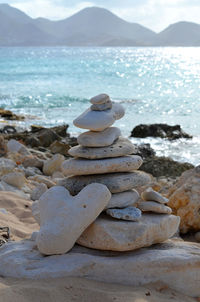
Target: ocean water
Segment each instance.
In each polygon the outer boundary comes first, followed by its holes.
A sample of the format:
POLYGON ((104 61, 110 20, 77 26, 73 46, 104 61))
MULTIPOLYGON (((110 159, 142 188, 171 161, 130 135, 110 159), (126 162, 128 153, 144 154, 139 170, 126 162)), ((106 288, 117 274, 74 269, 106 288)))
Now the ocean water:
POLYGON ((116 126, 120 127, 124 135, 128 137, 133 127, 141 123, 167 123, 171 125, 180 124, 183 130, 194 136, 192 140, 180 140, 171 142, 167 140, 147 138, 143 139, 132 139, 133 142, 149 142, 159 155, 170 156, 179 161, 187 161, 196 164, 200 163, 199 157, 200 145, 200 48, 194 48, 108 48, 78 48, 56 47, 54 48, 0 48, 0 107, 10 109, 19 114, 25 114, 31 117, 20 125, 28 127, 32 124, 38 124, 46 126, 58 125, 64 123, 69 123, 69 132, 75 135, 84 131, 74 127, 72 121, 89 106, 88 100, 93 96, 100 93, 108 93, 113 100, 122 104, 126 110, 126 114, 124 118, 116 122, 116 126))

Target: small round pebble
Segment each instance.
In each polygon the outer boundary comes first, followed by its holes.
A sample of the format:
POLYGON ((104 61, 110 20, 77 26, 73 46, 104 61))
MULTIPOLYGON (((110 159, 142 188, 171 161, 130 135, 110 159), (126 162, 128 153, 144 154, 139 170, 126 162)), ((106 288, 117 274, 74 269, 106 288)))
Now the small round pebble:
POLYGON ((139 221, 141 218, 142 214, 141 210, 135 207, 126 207, 128 208, 118 209, 108 209, 106 210, 106 214, 114 218, 123 220, 134 221, 139 221))

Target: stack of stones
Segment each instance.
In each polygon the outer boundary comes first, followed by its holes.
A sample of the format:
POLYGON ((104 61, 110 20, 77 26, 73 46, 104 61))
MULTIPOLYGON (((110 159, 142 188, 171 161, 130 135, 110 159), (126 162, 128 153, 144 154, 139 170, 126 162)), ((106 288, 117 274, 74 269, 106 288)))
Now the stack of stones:
POLYGON ((133 187, 148 183, 150 179, 148 175, 142 172, 136 171, 142 165, 142 157, 133 154, 135 150, 134 145, 127 139, 121 136, 121 132, 119 128, 115 127, 109 127, 115 120, 123 117, 124 113, 123 107, 119 104, 114 104, 106 94, 101 94, 94 97, 90 100, 92 104, 89 109, 73 122, 77 127, 90 129, 90 131, 82 133, 78 138, 79 145, 71 148, 68 153, 75 158, 64 161, 63 170, 65 176, 74 175, 68 178, 67 187, 72 194, 76 194, 86 185, 93 182, 99 182, 106 185, 112 194, 112 198, 106 208, 106 213, 114 218, 125 220, 138 221, 141 217, 141 211, 134 206, 137 202, 139 198, 139 194, 133 187))
POLYGON ((174 215, 165 215, 161 218, 157 217, 162 215, 158 215, 146 213, 142 215, 140 209, 136 208, 139 196, 135 188, 141 186, 148 184, 151 180, 150 175, 138 170, 142 163, 141 156, 133 155, 135 151, 134 145, 127 139, 121 136, 121 132, 119 128, 115 127, 111 127, 115 121, 121 119, 125 113, 123 107, 119 104, 112 102, 107 94, 101 94, 90 99, 91 104, 90 108, 74 120, 74 125, 81 128, 90 130, 79 135, 78 140, 79 145, 71 148, 68 152, 73 158, 65 161, 62 166, 63 173, 66 177, 58 182, 58 185, 63 186, 69 191, 71 195, 77 195, 83 188, 92 183, 100 183, 106 185, 112 196, 103 213, 85 230, 77 241, 77 243, 86 247, 103 250, 122 251, 126 251, 135 249, 164 241, 170 237, 176 232, 179 222, 174 215))
POLYGON ((169 201, 168 199, 164 197, 160 194, 152 189, 153 188, 149 188, 141 194, 142 201, 139 202, 138 207, 142 212, 148 212, 164 214, 170 214, 172 213, 172 209, 166 205, 169 201))

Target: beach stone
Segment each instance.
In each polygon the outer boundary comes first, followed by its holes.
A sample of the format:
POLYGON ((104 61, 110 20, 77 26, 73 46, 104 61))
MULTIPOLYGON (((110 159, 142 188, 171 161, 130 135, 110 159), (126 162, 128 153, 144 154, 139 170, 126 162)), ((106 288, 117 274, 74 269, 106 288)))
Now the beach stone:
MULTIPOLYGON (((31 206, 32 214, 37 223, 40 225, 40 212, 39 199, 37 199, 37 200, 33 202, 31 206)), ((42 194, 44 194, 47 190, 46 191, 42 193, 39 198, 43 195, 42 194)))
POLYGON ((155 201, 162 204, 167 204, 169 200, 165 197, 163 196, 159 193, 155 191, 151 188, 148 188, 148 189, 142 192, 141 195, 142 199, 146 201, 155 201))
POLYGON ((26 180, 23 173, 19 172, 11 172, 7 174, 2 177, 2 180, 8 184, 12 186, 16 187, 20 189, 24 186, 26 180))
POLYGON ((28 177, 36 175, 36 174, 41 175, 42 175, 42 174, 41 170, 36 167, 28 167, 24 169, 25 177, 28 177))
MULTIPOLYGON (((143 289, 152 289, 151 285, 147 286, 149 284, 157 284, 156 291, 159 291, 159 295, 156 299, 152 298, 151 290, 140 292, 136 296, 123 300, 124 292, 120 288, 120 293, 119 301, 129 302, 166 301, 182 301, 182 297, 178 298, 172 293, 171 289, 181 292, 186 301, 197 301, 200 294, 199 280, 200 278, 200 256, 199 243, 190 242, 186 242, 182 240, 171 239, 161 243, 135 251, 131 251, 127 253, 94 250, 75 245, 71 251, 64 255, 44 257, 37 249, 34 241, 24 240, 17 242, 8 242, 1 247, 0 260, 0 273, 2 277, 13 277, 19 279, 15 281, 15 285, 21 278, 26 279, 26 285, 34 279, 43 282, 49 283, 48 279, 57 282, 62 282, 56 278, 71 277, 77 277, 85 279, 95 280, 99 282, 103 282, 103 290, 110 291, 117 293, 109 286, 112 283, 135 287, 144 285, 143 289), (169 298, 165 298, 165 290, 169 290, 170 295, 169 298), (195 298, 187 298, 188 295, 195 298)), ((55 289, 51 300, 48 293, 46 288, 44 294, 51 301, 55 301, 55 289)), ((65 295, 60 301, 66 301, 66 293, 69 289, 65 287, 65 295)), ((102 295, 99 295, 97 300, 102 302, 102 295)), ((107 299, 104 301, 111 301, 111 298, 103 295, 107 299)), ((74 298, 80 302, 80 295, 74 298)), ((91 301, 87 294, 85 301, 91 301)), ((35 288, 35 284, 32 288, 34 294, 35 288)), ((116 294, 114 300, 119 300, 116 294)), ((22 301, 29 301, 26 298, 22 301)))
POLYGON ((15 162, 9 159, 5 158, 1 157, 3 158, 0 158, 0 176, 4 175, 5 174, 9 174, 7 173, 12 172, 15 168, 17 166, 15 162))
POLYGON ((56 185, 56 183, 52 180, 45 176, 41 175, 37 175, 29 177, 29 180, 32 180, 36 182, 45 184, 48 188, 50 188, 56 185))
POLYGON ((72 248, 76 241, 83 232, 98 216, 106 206, 111 197, 109 190, 104 185, 98 184, 91 184, 83 189, 76 197, 72 197, 66 189, 62 187, 53 187, 43 194, 39 200, 40 222, 40 230, 37 236, 36 241, 38 248, 41 253, 46 255, 59 254, 63 254, 67 252, 72 248))
POLYGON ((94 104, 90 106, 90 109, 94 111, 104 111, 112 108, 112 102, 110 101, 105 102, 107 103, 101 104, 94 104))
POLYGON ((139 199, 139 195, 137 191, 135 190, 129 190, 131 191, 127 191, 119 193, 112 194, 111 198, 108 204, 105 209, 114 208, 123 208, 131 206, 133 206, 137 203, 139 199))
POLYGON ((60 154, 56 154, 50 159, 45 161, 44 164, 43 169, 43 173, 48 176, 51 176, 54 172, 59 171, 61 171, 61 166, 65 159, 66 158, 62 155, 60 154))
POLYGON ((103 214, 98 217, 83 233, 78 240, 77 243, 83 246, 90 248, 102 250, 121 251, 128 251, 133 250, 144 247, 150 246, 153 244, 162 242, 172 237, 177 230, 179 225, 180 219, 179 217, 172 215, 162 215, 150 214, 144 213, 141 218, 139 222, 123 221, 117 221, 103 214))
POLYGON ((3 136, 1 134, 0 137, 0 156, 6 156, 7 152, 8 152, 7 145, 5 141, 3 136))
POLYGON ((83 175, 100 174, 118 172, 127 172, 131 171, 136 170, 141 166, 142 162, 142 158, 138 156, 127 156, 115 158, 101 159, 94 160, 84 159, 69 159, 63 162, 62 167, 63 174, 66 176, 71 175, 83 175))
POLYGON ((52 143, 49 148, 50 148, 50 149, 53 154, 57 154, 57 153, 61 154, 65 156, 69 156, 68 151, 70 149, 70 145, 62 141, 56 141, 52 143))
POLYGON ((25 146, 17 141, 18 140, 13 139, 10 139, 7 144, 8 153, 9 152, 15 152, 25 155, 29 155, 31 154, 25 146))
POLYGON ((106 210, 106 214, 114 218, 123 220, 134 221, 139 221, 141 219, 142 213, 138 208, 134 207, 125 207, 127 208, 119 209, 108 209, 106 210))
POLYGON ((25 168, 32 167, 38 168, 41 169, 43 168, 44 161, 36 156, 31 155, 29 156, 24 157, 22 163, 25 168))
POLYGON ((198 232, 195 234, 195 238, 197 242, 200 242, 200 232, 198 232))
POLYGON ((70 191, 71 194, 74 195, 78 194, 83 188, 89 184, 94 183, 99 183, 103 184, 107 186, 111 193, 117 193, 126 191, 131 190, 136 187, 142 186, 147 184, 151 182, 151 176, 141 171, 133 171, 135 172, 119 173, 115 173, 95 175, 83 176, 73 176, 58 180, 57 185, 63 186, 70 191))
POLYGON ((80 145, 71 148, 68 152, 71 156, 75 157, 79 157, 89 159, 99 159, 106 158, 119 157, 132 154, 134 153, 135 149, 134 145, 127 139, 122 137, 121 137, 116 141, 112 144, 112 145, 104 147, 84 147, 80 145))
POLYGON ((74 125, 79 128, 88 129, 94 131, 102 131, 107 128, 111 126, 115 121, 120 119, 124 116, 125 112, 123 107, 119 104, 113 103, 112 105, 112 109, 111 109, 104 111, 92 111, 90 108, 88 109, 73 121, 74 125))
MULTIPOLYGON (((0 183, 0 191, 3 191, 15 193, 19 196, 25 199, 29 199, 29 194, 25 194, 22 190, 14 186, 7 183, 2 180, 0 183)), ((2 195, 2 192, 1 193, 2 195)))
POLYGON ((39 185, 34 188, 31 194, 31 200, 36 201, 34 200, 39 200, 39 199, 43 193, 45 193, 48 189, 47 185, 44 183, 40 183, 39 185))
POLYGON ((102 147, 109 146, 113 144, 115 140, 117 140, 121 134, 121 132, 119 128, 115 127, 110 127, 100 132, 88 131, 83 133, 78 136, 77 140, 79 145, 81 145, 85 147, 102 147))
POLYGON ((190 231, 192 232, 196 232, 200 230, 200 197, 199 199, 200 193, 200 164, 195 168, 187 171, 183 173, 176 183, 170 188, 168 198, 169 196, 169 201, 168 205, 171 207, 174 214, 180 216, 181 220, 180 227, 180 233, 186 233, 190 231))
POLYGON ((172 209, 170 207, 166 206, 163 204, 157 203, 159 202, 149 201, 142 201, 138 203, 138 207, 141 211, 146 212, 151 212, 163 214, 170 214, 172 213, 172 209))
POLYGON ((104 104, 108 102, 109 100, 110 102, 110 98, 109 95, 108 95, 104 93, 97 95, 91 98, 90 101, 91 104, 99 104, 97 105, 101 104, 104 104))

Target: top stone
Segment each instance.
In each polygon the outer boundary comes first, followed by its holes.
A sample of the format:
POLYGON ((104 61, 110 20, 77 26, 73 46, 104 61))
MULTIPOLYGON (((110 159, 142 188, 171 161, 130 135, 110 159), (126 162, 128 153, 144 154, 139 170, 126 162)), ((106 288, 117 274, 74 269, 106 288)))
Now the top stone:
POLYGON ((90 100, 91 103, 96 105, 96 104, 100 105, 98 104, 104 104, 110 101, 110 99, 109 95, 105 94, 100 94, 96 96, 95 96, 92 98, 90 100))

